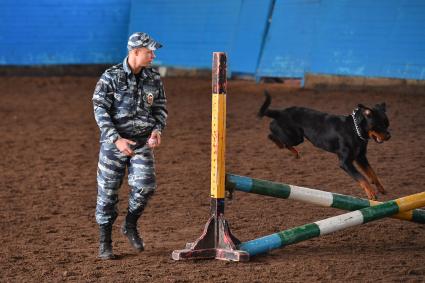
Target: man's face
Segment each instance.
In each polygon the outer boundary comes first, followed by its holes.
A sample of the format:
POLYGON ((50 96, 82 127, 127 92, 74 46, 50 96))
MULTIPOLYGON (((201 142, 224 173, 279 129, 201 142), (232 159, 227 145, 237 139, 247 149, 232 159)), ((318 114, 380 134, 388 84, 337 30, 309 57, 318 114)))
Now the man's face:
POLYGON ((141 47, 143 48, 138 48, 133 50, 133 51, 135 55, 135 59, 137 66, 144 67, 149 66, 153 61, 156 56, 155 57, 154 51, 147 49, 149 48, 141 47))

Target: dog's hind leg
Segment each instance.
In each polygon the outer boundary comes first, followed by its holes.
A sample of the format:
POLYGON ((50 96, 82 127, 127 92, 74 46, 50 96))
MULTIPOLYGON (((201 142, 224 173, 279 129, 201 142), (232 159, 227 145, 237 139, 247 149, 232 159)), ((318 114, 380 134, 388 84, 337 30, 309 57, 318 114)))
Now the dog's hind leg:
MULTIPOLYGON (((273 121, 270 125, 270 129, 272 133, 268 136, 270 140, 271 140, 280 148, 286 148, 294 154, 295 158, 299 159, 300 155, 298 151, 293 147, 292 143, 293 143, 289 136, 277 123, 277 122, 273 121)), ((299 144, 297 140, 296 144, 299 144)))
POLYGON ((295 158, 299 159, 300 157, 299 153, 295 148, 291 146, 287 146, 280 141, 277 137, 272 134, 270 134, 269 133, 268 138, 275 143, 278 147, 282 149, 282 148, 286 148, 292 152, 294 154, 295 158))
POLYGON ((286 147, 277 137, 272 134, 270 134, 269 133, 268 138, 272 141, 280 148, 284 148, 286 147))
POLYGON ((367 195, 370 200, 377 200, 377 194, 376 190, 372 187, 365 177, 357 170, 353 164, 353 160, 350 160, 346 158, 339 156, 340 160, 340 167, 359 183, 360 187, 365 191, 367 195))
POLYGON ((287 148, 289 150, 294 154, 295 158, 299 159, 300 157, 299 152, 295 148, 291 146, 287 146, 280 141, 279 138, 278 138, 272 134, 270 134, 269 133, 268 138, 276 144, 279 148, 284 149, 282 148, 287 148))
POLYGON ((300 158, 300 154, 299 154, 298 150, 291 146, 287 146, 287 149, 291 151, 294 155, 296 159, 299 159, 300 158))
POLYGON ((386 191, 377 176, 375 172, 370 165, 368 161, 366 156, 362 155, 360 155, 356 160, 356 162, 360 169, 369 177, 372 182, 377 188, 380 193, 385 194, 386 194, 386 191))

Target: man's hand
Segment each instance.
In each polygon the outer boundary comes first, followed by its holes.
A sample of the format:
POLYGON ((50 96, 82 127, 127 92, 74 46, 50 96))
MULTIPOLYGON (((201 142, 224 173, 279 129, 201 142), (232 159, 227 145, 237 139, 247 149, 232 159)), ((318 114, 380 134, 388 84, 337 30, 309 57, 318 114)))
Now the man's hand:
POLYGON ((134 151, 130 148, 130 145, 135 145, 136 143, 136 142, 123 138, 119 138, 115 143, 116 146, 121 153, 127 156, 132 156, 134 155, 134 151))
POLYGON ((154 130, 151 134, 151 135, 148 141, 148 145, 150 148, 154 148, 160 146, 161 142, 161 134, 158 130, 154 130))

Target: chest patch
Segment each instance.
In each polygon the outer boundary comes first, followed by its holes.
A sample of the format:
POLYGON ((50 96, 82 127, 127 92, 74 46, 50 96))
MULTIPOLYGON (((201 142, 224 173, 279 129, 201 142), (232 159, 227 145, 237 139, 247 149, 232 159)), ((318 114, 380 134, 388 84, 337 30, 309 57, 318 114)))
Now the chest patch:
POLYGON ((146 100, 147 100, 146 102, 151 106, 152 106, 154 99, 154 97, 152 93, 148 93, 147 96, 146 100))

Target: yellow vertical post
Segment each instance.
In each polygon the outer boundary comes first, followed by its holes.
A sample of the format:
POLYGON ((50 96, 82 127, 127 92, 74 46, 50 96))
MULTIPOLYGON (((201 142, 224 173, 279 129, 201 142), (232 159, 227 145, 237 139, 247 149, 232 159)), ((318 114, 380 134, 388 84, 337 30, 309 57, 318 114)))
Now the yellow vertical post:
POLYGON ((210 258, 233 261, 245 261, 249 260, 249 255, 246 251, 237 250, 236 246, 241 243, 231 232, 228 222, 224 219, 225 189, 225 146, 226 124, 226 98, 227 76, 227 58, 225 52, 213 52, 212 82, 212 119, 211 142, 211 212, 210 217, 205 226, 202 235, 193 243, 187 243, 185 249, 173 251, 172 258, 175 260, 210 258))
MULTIPOLYGON (((217 199, 224 199, 225 195, 225 153, 226 131, 226 72, 220 71, 221 67, 225 69, 225 66, 218 66, 213 74, 212 114, 211 148, 211 197, 217 199)), ((221 64, 225 64, 225 53, 214 52, 214 60, 218 61, 221 64), (220 58, 224 56, 224 59, 220 58)))

